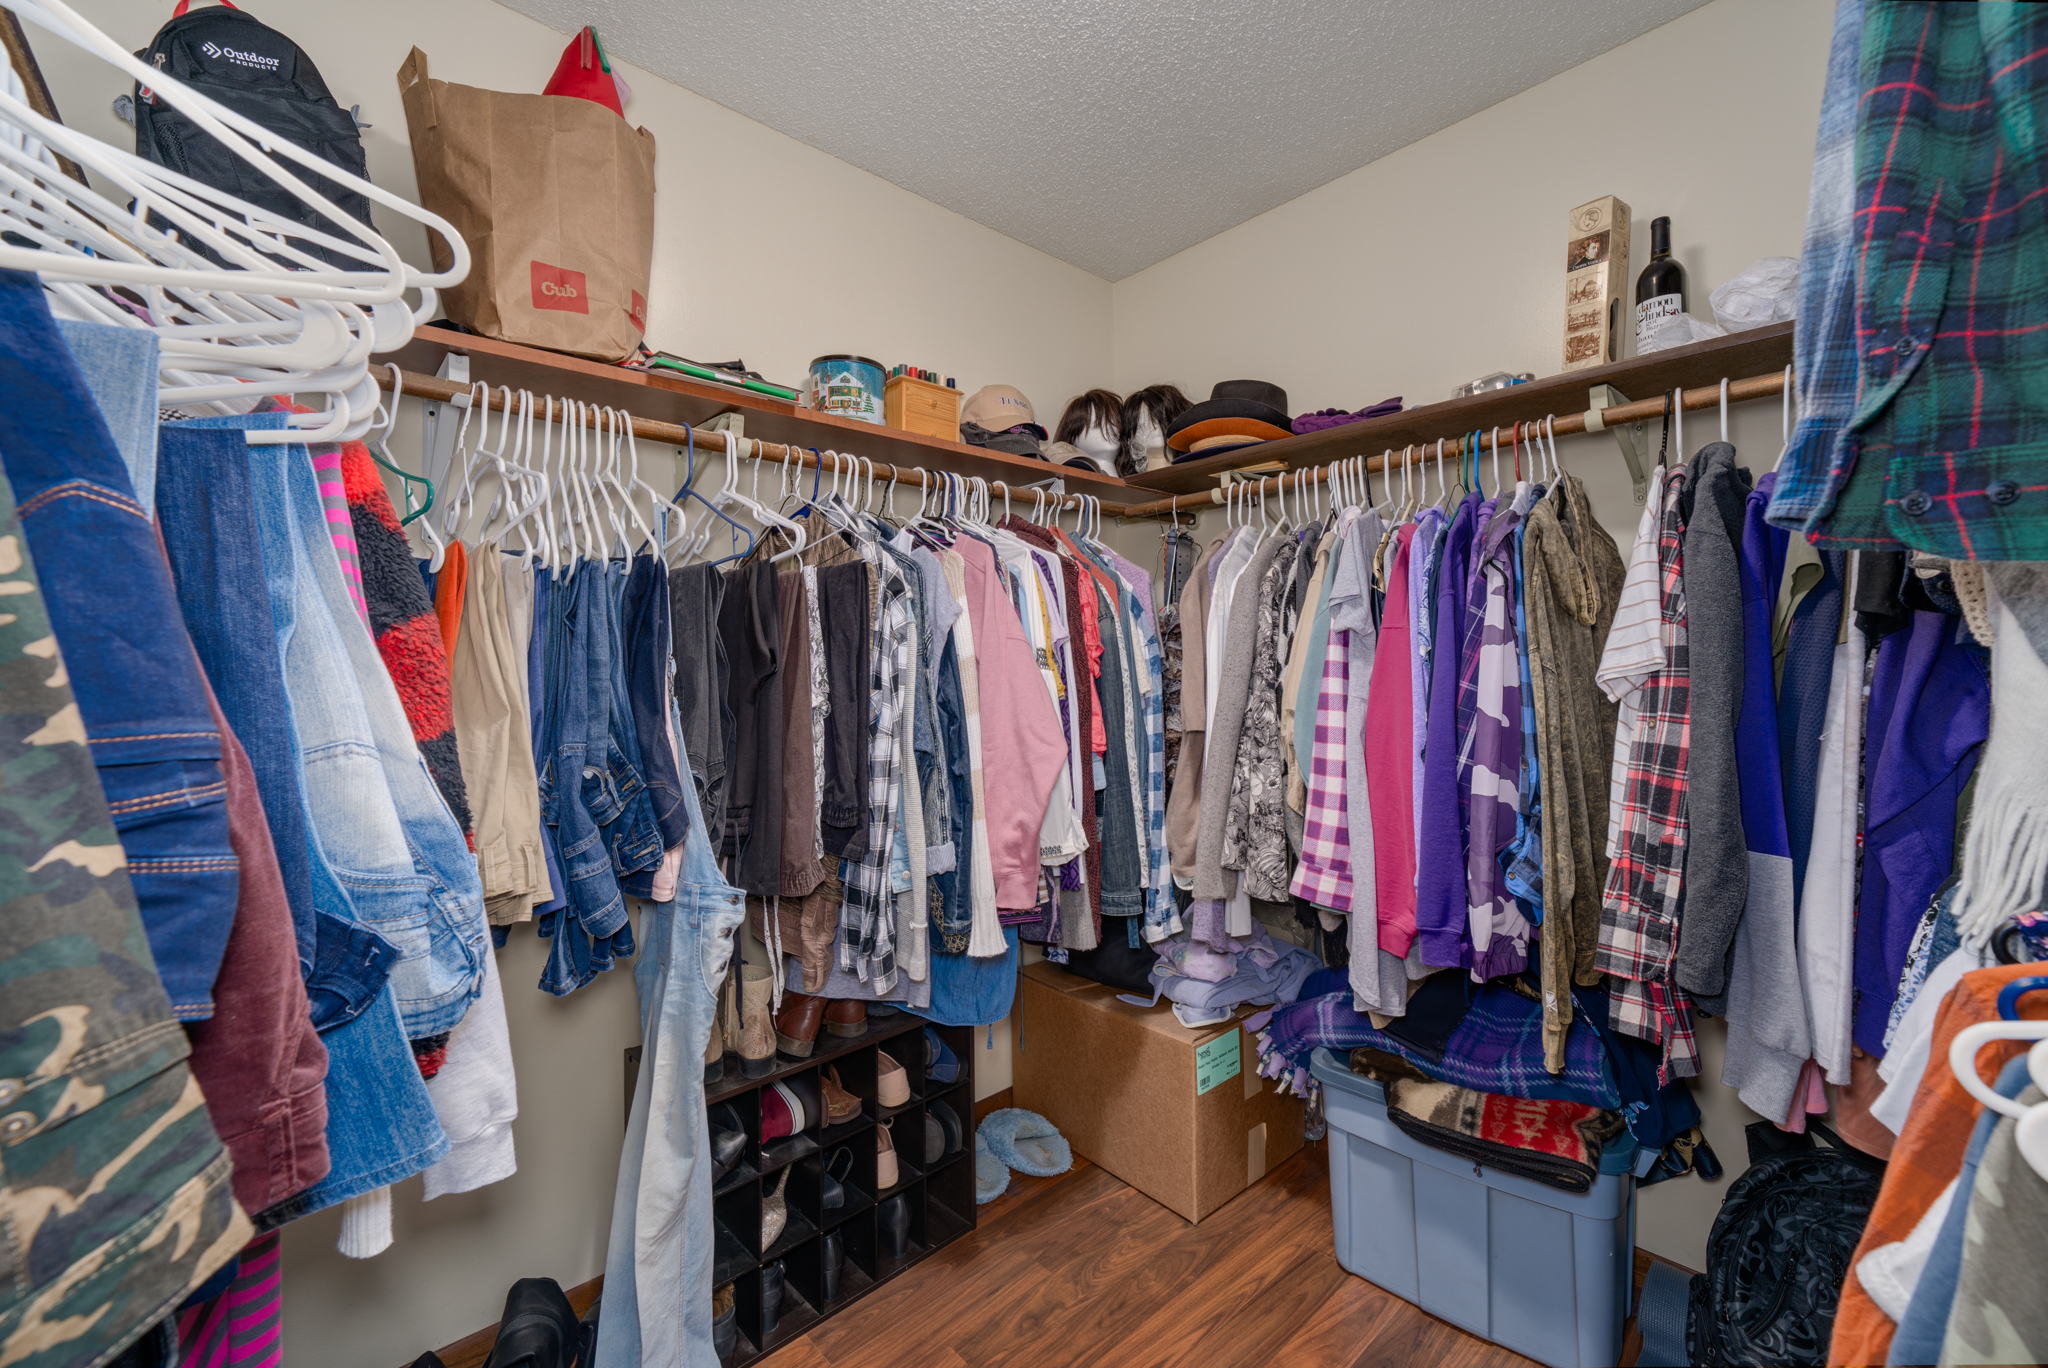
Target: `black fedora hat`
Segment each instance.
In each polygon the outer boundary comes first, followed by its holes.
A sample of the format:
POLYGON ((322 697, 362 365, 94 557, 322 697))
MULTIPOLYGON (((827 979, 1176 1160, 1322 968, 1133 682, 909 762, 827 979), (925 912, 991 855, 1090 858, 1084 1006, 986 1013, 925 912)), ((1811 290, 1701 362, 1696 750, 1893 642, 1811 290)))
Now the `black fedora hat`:
POLYGON ((1188 407, 1174 422, 1167 435, 1168 445, 1177 451, 1185 451, 1196 442, 1210 437, 1232 435, 1261 440, 1276 440, 1293 436, 1286 392, 1281 387, 1264 381, 1241 379, 1216 383, 1208 400, 1188 407))

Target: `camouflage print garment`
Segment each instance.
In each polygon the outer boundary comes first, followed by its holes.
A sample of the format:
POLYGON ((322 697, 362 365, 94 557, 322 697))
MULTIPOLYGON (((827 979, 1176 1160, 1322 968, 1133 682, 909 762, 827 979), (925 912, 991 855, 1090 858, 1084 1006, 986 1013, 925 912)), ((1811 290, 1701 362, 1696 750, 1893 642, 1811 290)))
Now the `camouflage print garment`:
POLYGON ((252 1227, 231 1196, 229 1162, 185 1061, 190 1047, 162 989, 18 520, 11 488, 0 474, 0 1368, 95 1368, 166 1316, 250 1239, 252 1227))

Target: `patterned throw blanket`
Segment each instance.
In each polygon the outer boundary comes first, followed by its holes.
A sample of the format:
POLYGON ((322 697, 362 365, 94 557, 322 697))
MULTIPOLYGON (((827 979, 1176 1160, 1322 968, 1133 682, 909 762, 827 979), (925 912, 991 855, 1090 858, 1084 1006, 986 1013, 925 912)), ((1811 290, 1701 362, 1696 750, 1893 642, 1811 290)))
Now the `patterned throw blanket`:
MULTIPOLYGON (((1623 1133, 1620 1114, 1574 1102, 1523 1099, 1491 1094, 1408 1076, 1388 1085, 1388 1119, 1414 1140, 1500 1172, 1580 1195, 1589 1191, 1597 1175, 1603 1146, 1623 1133)), ((1373 1056, 1373 1051, 1355 1052, 1353 1069, 1378 1074, 1379 1067, 1361 1067, 1360 1055, 1373 1056)))
POLYGON ((1379 1028, 1354 1008, 1350 991, 1329 992, 1324 972, 1310 978, 1301 1000, 1246 1023, 1257 1035, 1261 1075, 1278 1081, 1282 1089, 1308 1097, 1314 1086, 1308 1063, 1318 1046, 1344 1052, 1361 1046, 1396 1056, 1418 1072, 1465 1089, 1504 1096, 1575 1102, 1597 1109, 1614 1109, 1622 1105, 1612 1065, 1596 1030, 1575 1018, 1567 1037, 1565 1068, 1555 1076, 1543 1067, 1542 1006, 1504 987, 1480 988, 1439 1052, 1426 1050, 1379 1028))

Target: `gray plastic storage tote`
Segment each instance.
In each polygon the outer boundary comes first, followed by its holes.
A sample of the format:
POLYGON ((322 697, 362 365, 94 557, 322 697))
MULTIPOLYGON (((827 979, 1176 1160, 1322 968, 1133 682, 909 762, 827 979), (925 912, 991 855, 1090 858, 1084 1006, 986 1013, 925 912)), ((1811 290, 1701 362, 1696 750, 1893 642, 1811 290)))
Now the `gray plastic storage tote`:
POLYGON ((1632 1284, 1634 1181, 1629 1175, 1600 1175, 1589 1192, 1580 1196, 1488 1169, 1413 1140, 1391 1123, 1380 1083, 1351 1072, 1342 1056, 1318 1049, 1312 1071, 1322 1084, 1328 1121, 1335 1249, 1342 1266, 1438 1317, 1554 1368, 1606 1368, 1619 1362, 1632 1284))

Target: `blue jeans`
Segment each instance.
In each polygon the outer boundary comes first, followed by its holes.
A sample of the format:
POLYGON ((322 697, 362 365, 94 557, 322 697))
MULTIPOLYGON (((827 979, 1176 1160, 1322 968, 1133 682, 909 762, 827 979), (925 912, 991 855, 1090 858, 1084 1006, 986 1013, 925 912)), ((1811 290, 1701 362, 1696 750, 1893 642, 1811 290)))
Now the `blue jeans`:
POLYGON ((212 988, 235 916, 240 870, 230 843, 220 739, 150 510, 137 500, 126 466, 53 320, 36 275, 0 271, 0 458, 13 487, 30 552, 44 571, 43 594, 110 811, 127 855, 128 870, 159 975, 180 1020, 203 1020, 212 1015, 212 988))
POLYGON ((672 633, 666 565, 650 553, 633 560, 621 602, 625 691, 638 744, 638 754, 654 817, 665 849, 681 845, 689 827, 681 802, 682 779, 676 757, 669 743, 663 701, 669 696, 668 679, 671 666, 672 633))
POLYGON ((605 1312, 600 1320, 595 1362, 602 1368, 639 1368, 640 1364, 718 1368, 710 1332, 713 1257, 712 1182, 702 1065, 719 983, 724 979, 745 898, 720 876, 693 785, 683 786, 688 829, 675 897, 667 903, 647 905, 642 927, 647 946, 634 965, 644 1043, 619 1170, 605 1272, 605 1312))
MULTIPOLYGON (((413 835, 426 827, 407 827, 419 804, 401 814, 380 749, 391 733, 374 722, 371 708, 377 685, 392 689, 380 661, 360 662, 350 652, 349 634, 357 635, 374 658, 374 647, 343 585, 309 460, 301 447, 253 449, 247 463, 292 713, 297 726, 311 830, 353 921, 376 932, 400 951, 390 983, 408 1035, 416 1039, 448 1031, 460 1020, 480 982, 480 946, 472 950, 445 926, 434 879, 416 858, 413 835)), ((409 728, 397 738, 410 746, 409 728)))
MULTIPOLYGON (((371 929, 357 923, 313 839, 299 737, 277 643, 291 622, 275 617, 252 490, 252 452, 242 433, 248 426, 281 426, 283 414, 169 424, 162 428, 156 482, 158 516, 186 624, 221 708, 250 758, 292 914, 301 971, 307 981, 316 1029, 323 1031, 366 1010, 388 981, 399 952, 371 929)), ((288 599, 274 606, 289 614, 288 599)))
POLYGON ((483 990, 483 955, 487 953, 488 929, 479 867, 465 835, 425 763, 387 667, 344 580, 311 464, 302 448, 293 447, 297 458, 289 477, 293 521, 348 662, 349 675, 358 682, 379 765, 416 874, 427 882, 427 908, 422 934, 412 942, 397 941, 402 957, 392 978, 409 1036, 418 1039, 452 1030, 483 990))
POLYGON ((587 562, 566 573, 555 573, 548 598, 549 616, 545 667, 549 737, 539 783, 543 819, 550 831, 564 872, 565 909, 541 918, 541 933, 554 941, 541 986, 558 997, 577 990, 635 948, 618 877, 622 868, 639 869, 661 857, 660 836, 637 771, 617 744, 613 718, 615 695, 612 598, 607 567, 587 562))
POLYGON ((136 498, 146 508, 154 508, 158 447, 158 341, 153 333, 125 326, 58 319, 56 327, 80 370, 126 469, 136 498))
MULTIPOLYGON (((527 658, 530 725, 536 775, 545 773, 552 733, 547 697, 546 659, 554 576, 547 570, 528 566, 521 560, 518 572, 534 576, 534 602, 527 658)), ((557 847, 543 814, 541 846, 552 889, 550 899, 533 907, 532 915, 539 920, 566 907, 566 882, 557 847)))
MULTIPOLYGON (((391 806, 373 757, 363 764, 359 753, 370 743, 346 729, 360 713, 360 692, 297 537, 289 484, 301 472, 310 485, 312 474, 301 447, 240 448, 248 477, 248 504, 262 544, 260 564, 274 632, 268 649, 280 663, 298 751, 296 758, 311 836, 308 864, 319 931, 318 962, 308 989, 330 1062, 325 1085, 330 1172, 319 1184, 264 1214, 263 1225, 274 1226, 392 1184, 438 1161, 450 1148, 414 1061, 388 970, 396 955, 367 925, 374 917, 387 926, 410 915, 412 902, 362 879, 353 861, 374 850, 365 826, 391 806), (354 934, 334 952, 337 980, 316 971, 328 961, 329 928, 338 926, 354 934), (347 1005, 343 995, 360 995, 371 981, 380 984, 362 1001, 347 1005), (341 874, 357 875, 354 886, 345 885, 341 874)), ((279 426, 283 415, 265 414, 193 425, 279 426)), ((260 641, 237 643, 254 654, 250 669, 261 669, 260 641)))
POLYGON ((629 684, 630 661, 625 618, 630 568, 620 560, 605 565, 600 596, 604 615, 602 642, 605 652, 602 676, 593 673, 592 690, 602 690, 606 754, 610 757, 609 780, 604 799, 609 816, 600 818, 623 893, 641 898, 651 894, 653 873, 670 843, 660 825, 650 789, 629 684))

